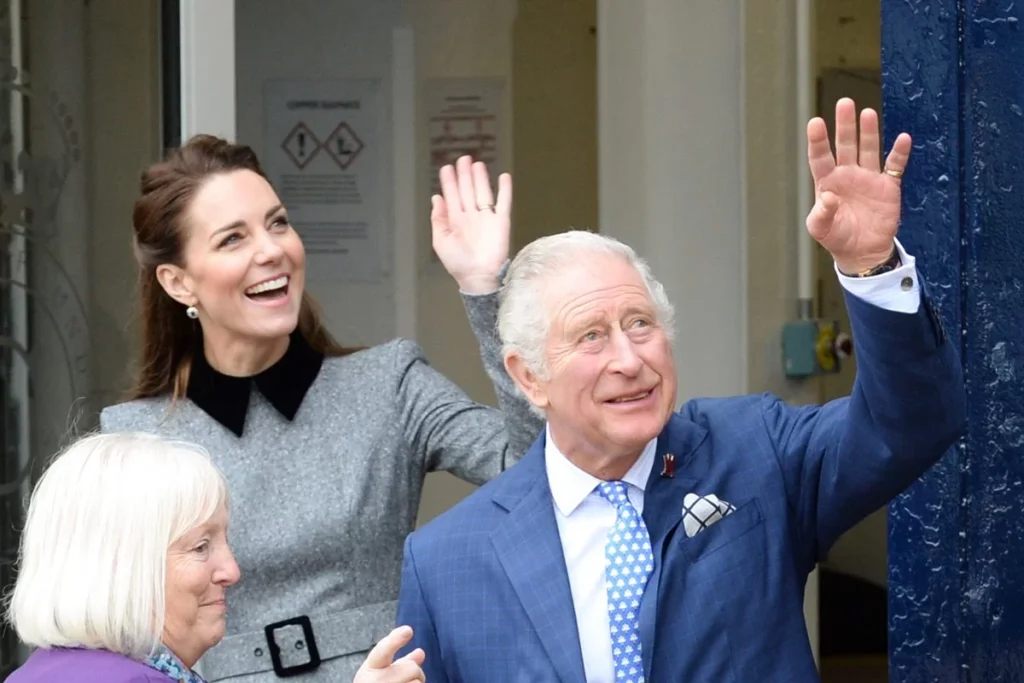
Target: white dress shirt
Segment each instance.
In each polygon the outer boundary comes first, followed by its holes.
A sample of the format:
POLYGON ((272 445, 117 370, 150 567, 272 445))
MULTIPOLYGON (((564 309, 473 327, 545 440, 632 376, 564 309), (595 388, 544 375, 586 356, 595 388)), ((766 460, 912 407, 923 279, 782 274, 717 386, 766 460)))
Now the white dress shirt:
MULTIPOLYGON (((615 679, 605 583, 605 553, 606 537, 616 518, 616 509, 595 490, 601 480, 576 467, 557 449, 549 430, 546 435, 545 463, 568 574, 579 634, 587 683, 614 683, 615 679)), ((657 439, 652 439, 624 477, 630 502, 642 515, 645 487, 654 462, 657 439)))
MULTIPOLYGON (((609 627, 605 578, 605 553, 606 537, 616 518, 616 509, 595 490, 600 480, 573 465, 556 446, 548 429, 546 435, 545 464, 572 595, 587 683, 615 683, 614 665, 609 627)), ((916 313, 920 303, 920 290, 914 257, 908 255, 897 240, 896 244, 903 264, 893 271, 869 278, 846 277, 836 269, 840 282, 847 291, 871 304, 896 312, 916 313)), ((642 515, 645 488, 654 463, 657 439, 653 439, 624 477, 631 503, 642 515)))
POLYGON ((841 284, 848 292, 867 302, 884 309, 896 312, 909 313, 916 313, 920 305, 920 293, 919 276, 916 270, 916 259, 907 253, 899 241, 895 239, 895 244, 901 259, 902 265, 890 272, 867 278, 850 277, 843 275, 834 263, 834 268, 841 284))

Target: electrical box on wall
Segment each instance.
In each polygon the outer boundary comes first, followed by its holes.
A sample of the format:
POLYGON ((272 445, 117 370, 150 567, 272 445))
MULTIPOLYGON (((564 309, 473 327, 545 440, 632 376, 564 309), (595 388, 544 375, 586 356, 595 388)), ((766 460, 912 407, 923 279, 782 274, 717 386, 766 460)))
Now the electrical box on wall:
POLYGON ((851 356, 853 347, 852 341, 848 334, 840 332, 838 322, 832 320, 808 319, 788 323, 784 326, 782 334, 783 367, 786 375, 790 377, 808 377, 839 372, 841 359, 851 356))

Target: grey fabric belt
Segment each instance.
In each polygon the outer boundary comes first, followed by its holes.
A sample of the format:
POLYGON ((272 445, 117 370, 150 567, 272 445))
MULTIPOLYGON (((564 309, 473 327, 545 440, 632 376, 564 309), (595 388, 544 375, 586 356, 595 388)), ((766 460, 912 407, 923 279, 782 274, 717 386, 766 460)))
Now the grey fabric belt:
POLYGON ((394 628, 397 609, 397 600, 354 608, 335 614, 309 617, 308 624, 294 623, 275 627, 272 634, 273 643, 268 642, 268 635, 264 629, 229 636, 205 654, 198 665, 206 681, 212 682, 238 676, 275 670, 271 648, 276 645, 280 666, 290 668, 308 667, 315 652, 322 661, 366 651, 394 628), (312 632, 314 648, 310 647, 306 631, 307 627, 312 632))

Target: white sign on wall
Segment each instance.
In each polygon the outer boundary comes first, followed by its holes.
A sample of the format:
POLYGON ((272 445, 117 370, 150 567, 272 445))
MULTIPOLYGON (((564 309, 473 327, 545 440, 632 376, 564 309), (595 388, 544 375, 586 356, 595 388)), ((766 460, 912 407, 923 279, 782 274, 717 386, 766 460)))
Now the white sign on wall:
POLYGON ((429 141, 428 174, 430 194, 440 194, 438 174, 441 167, 447 164, 454 164, 457 158, 467 154, 486 164, 493 184, 501 172, 505 171, 502 139, 504 78, 435 78, 427 81, 425 95, 425 114, 429 141))
POLYGON ((311 280, 346 280, 375 281, 383 277, 382 233, 386 218, 381 200, 382 113, 379 80, 346 79, 325 81, 273 80, 264 83, 265 133, 263 158, 264 168, 287 210, 291 221, 303 240, 307 257, 307 277, 311 280))
MULTIPOLYGON (((486 164, 495 193, 498 174, 506 170, 502 140, 504 89, 504 79, 499 77, 485 78, 434 78, 426 82, 424 115, 428 139, 428 196, 440 193, 439 171, 444 165, 454 164, 460 156, 467 155, 486 164)), ((436 253, 430 250, 430 263, 439 263, 436 253)))

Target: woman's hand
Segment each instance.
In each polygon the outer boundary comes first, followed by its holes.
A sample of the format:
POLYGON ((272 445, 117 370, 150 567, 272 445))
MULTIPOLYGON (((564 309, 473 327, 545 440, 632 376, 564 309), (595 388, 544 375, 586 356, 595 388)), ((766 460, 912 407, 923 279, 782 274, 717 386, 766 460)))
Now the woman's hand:
POLYGON ((420 649, 415 650, 394 662, 393 659, 398 650, 410 642, 414 632, 407 625, 392 630, 390 634, 379 641, 371 651, 353 679, 353 683, 410 683, 417 681, 425 683, 425 675, 421 668, 426 654, 420 649))
POLYGON ((509 254, 512 183, 510 174, 504 173, 499 176, 497 201, 493 198, 488 172, 483 162, 474 162, 470 156, 463 156, 458 159, 454 168, 450 164, 442 167, 439 174, 442 196, 432 195, 432 242, 434 250, 447 270, 455 279, 463 292, 474 294, 491 293, 499 288, 498 273, 509 254))

